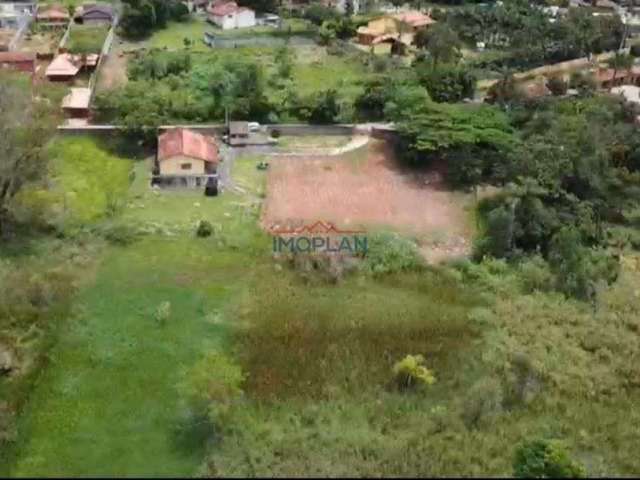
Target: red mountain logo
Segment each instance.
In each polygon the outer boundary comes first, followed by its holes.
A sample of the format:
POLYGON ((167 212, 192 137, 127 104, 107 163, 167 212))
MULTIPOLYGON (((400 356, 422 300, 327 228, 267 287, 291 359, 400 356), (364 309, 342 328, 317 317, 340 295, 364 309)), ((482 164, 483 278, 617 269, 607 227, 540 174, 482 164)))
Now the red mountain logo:
POLYGON ((364 230, 344 230, 337 227, 332 222, 320 221, 316 221, 315 223, 295 228, 285 228, 271 227, 270 232, 275 235, 290 235, 313 234, 357 234, 364 233, 364 230))

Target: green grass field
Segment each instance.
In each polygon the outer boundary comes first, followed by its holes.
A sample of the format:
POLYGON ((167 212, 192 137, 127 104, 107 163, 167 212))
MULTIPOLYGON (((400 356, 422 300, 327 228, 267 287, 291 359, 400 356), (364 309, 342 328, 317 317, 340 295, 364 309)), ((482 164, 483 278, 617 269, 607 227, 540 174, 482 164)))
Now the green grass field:
MULTIPOLYGON (((625 256, 619 281, 600 297, 598 310, 548 291, 547 273, 532 262, 515 267, 497 260, 427 268, 414 261, 410 269, 379 275, 355 268, 348 261, 332 263, 308 256, 273 258, 269 239, 257 226, 260 202, 265 190, 265 173, 255 168, 260 156, 238 157, 232 175, 239 190, 208 199, 199 191, 159 191, 148 188, 148 164, 114 156, 87 138, 59 141, 52 195, 64 187, 98 209, 69 208, 67 216, 70 237, 10 246, 0 257, 25 268, 19 288, 41 300, 39 277, 51 276, 58 287, 77 282, 79 290, 71 306, 41 319, 53 322, 40 327, 52 346, 29 393, 18 418, 16 442, 0 458, 8 458, 0 473, 15 476, 413 476, 511 476, 515 446, 535 438, 560 439, 591 476, 630 475, 640 470, 636 447, 640 441, 638 337, 640 261, 636 255, 625 256), (243 394, 224 417, 195 424, 178 389, 183 374, 211 350, 221 350, 247 374, 243 394), (437 382, 415 392, 397 389, 392 366, 407 354, 423 354, 437 382), (78 224, 94 229, 105 224, 127 225, 147 232, 131 243, 115 245, 95 232, 76 233, 78 224), (110 190, 124 189, 127 205, 110 213, 101 199, 110 190), (73 153, 80 149, 105 162, 102 169, 77 166, 73 153), (195 223, 204 218, 216 226, 212 237, 196 238, 195 223), (56 263, 76 265, 62 276, 56 263), (159 306, 168 305, 169 316, 158 316, 159 306), (133 183, 123 172, 135 171, 133 183)), ((391 266, 407 254, 391 248, 363 260, 391 266)), ((0 395, 15 394, 6 381, 0 377, 0 395)), ((210 372, 214 382, 224 372, 210 372)))
POLYGON ((156 31, 146 43, 150 48, 166 48, 172 50, 185 48, 184 39, 188 39, 191 43, 190 51, 211 51, 211 48, 204 44, 204 32, 210 32, 217 36, 228 38, 258 36, 270 36, 279 37, 289 35, 310 35, 311 31, 308 22, 298 19, 285 20, 283 27, 279 30, 272 27, 264 27, 260 26, 233 30, 223 30, 201 18, 193 18, 184 22, 171 22, 166 28, 156 31))
MULTIPOLYGON (((175 230, 160 235, 150 234, 126 247, 108 246, 102 253, 93 284, 82 291, 75 301, 74 314, 59 331, 60 341, 53 351, 48 369, 41 378, 19 422, 20 440, 16 448, 16 462, 11 474, 18 476, 83 476, 94 475, 185 476, 193 474, 202 461, 206 446, 197 429, 185 423, 177 386, 181 373, 212 348, 226 348, 228 328, 223 320, 252 273, 256 248, 269 249, 269 243, 256 227, 257 211, 246 198, 229 193, 216 198, 205 198, 201 191, 170 191, 154 194, 148 185, 148 164, 139 161, 134 168, 136 175, 129 194, 131 202, 120 217, 123 222, 140 226, 157 222, 175 230), (219 227, 212 238, 196 238, 193 223, 200 219, 207 219, 219 227), (162 302, 171 302, 171 315, 164 325, 154 319, 154 312, 162 302)), ((75 148, 96 149, 89 139, 61 141, 56 147, 64 151, 54 166, 59 186, 84 192, 77 200, 100 205, 101 190, 91 187, 99 179, 111 178, 110 185, 126 186, 129 178, 118 173, 120 159, 105 164, 106 171, 80 167, 73 162, 75 148)), ((263 188, 264 176, 255 170, 256 157, 237 160, 237 181, 253 192, 263 188)), ((69 209, 77 221, 96 220, 95 210, 69 209)))

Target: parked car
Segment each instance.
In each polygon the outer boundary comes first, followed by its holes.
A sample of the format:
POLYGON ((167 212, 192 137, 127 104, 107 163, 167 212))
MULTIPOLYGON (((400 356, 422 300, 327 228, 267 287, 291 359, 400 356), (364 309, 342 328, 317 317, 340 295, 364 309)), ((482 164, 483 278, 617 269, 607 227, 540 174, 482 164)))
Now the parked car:
POLYGON ((257 122, 248 122, 248 128, 250 132, 255 132, 259 131, 261 127, 259 123, 257 122))

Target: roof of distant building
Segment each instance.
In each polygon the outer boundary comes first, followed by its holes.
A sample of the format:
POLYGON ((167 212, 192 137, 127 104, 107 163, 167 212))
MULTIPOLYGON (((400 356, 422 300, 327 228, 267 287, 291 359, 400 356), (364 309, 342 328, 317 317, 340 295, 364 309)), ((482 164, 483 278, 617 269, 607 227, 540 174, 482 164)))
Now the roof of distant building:
POLYGON ((238 6, 237 3, 232 1, 228 2, 223 1, 214 3, 208 10, 212 15, 217 16, 224 16, 229 15, 243 11, 250 11, 251 9, 244 7, 238 6))

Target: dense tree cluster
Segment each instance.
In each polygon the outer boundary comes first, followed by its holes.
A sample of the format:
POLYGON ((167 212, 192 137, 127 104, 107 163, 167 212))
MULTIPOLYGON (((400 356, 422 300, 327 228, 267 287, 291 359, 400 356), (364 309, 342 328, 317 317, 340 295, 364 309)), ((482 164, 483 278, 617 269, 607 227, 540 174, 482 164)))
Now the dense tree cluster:
POLYGON ((187 18, 189 13, 187 7, 180 0, 123 0, 123 10, 122 17, 120 21, 120 28, 123 35, 130 38, 142 38, 150 34, 157 29, 164 28, 169 20, 182 21, 187 18))
POLYGON ((570 8, 567 14, 551 22, 540 6, 525 0, 510 0, 498 4, 474 6, 467 8, 448 11, 447 21, 466 43, 473 45, 477 42, 484 42, 488 47, 508 50, 508 55, 492 61, 484 66, 532 67, 547 62, 556 62, 619 48, 624 34, 624 26, 617 15, 604 15, 594 16, 589 8, 570 8))

